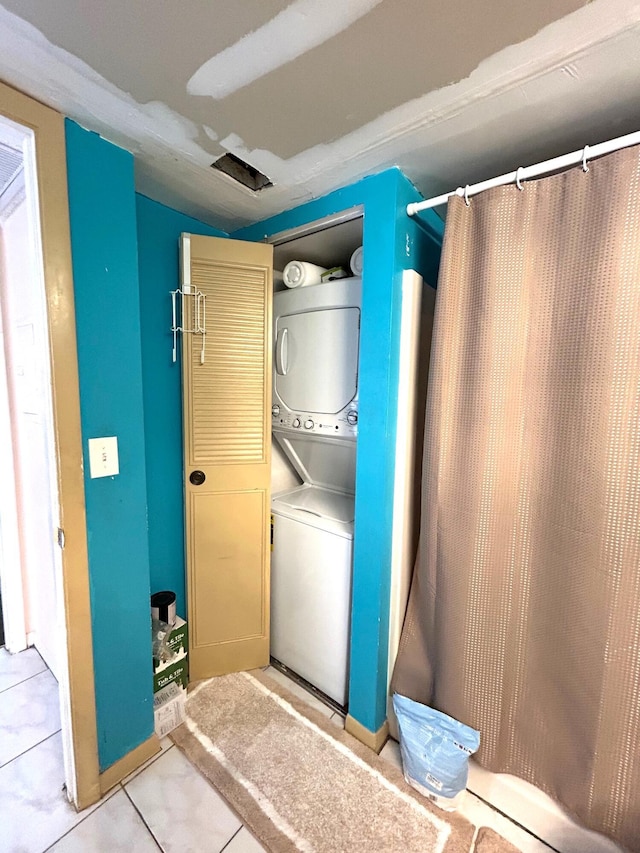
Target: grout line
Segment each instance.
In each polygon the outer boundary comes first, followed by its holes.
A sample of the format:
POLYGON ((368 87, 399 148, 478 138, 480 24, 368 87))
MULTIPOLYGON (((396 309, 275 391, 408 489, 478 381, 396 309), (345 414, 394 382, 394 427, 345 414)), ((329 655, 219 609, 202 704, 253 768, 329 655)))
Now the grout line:
POLYGON ((534 839, 545 845, 548 849, 554 853, 563 853, 517 821, 511 816, 494 805, 492 803, 468 788, 466 790, 475 797, 490 808, 490 809, 503 817, 507 820, 514 826, 520 829, 534 839))
POLYGON ((241 831, 244 827, 244 824, 241 824, 239 828, 236 831, 226 843, 222 849, 221 847, 220 853, 224 853, 224 852, 235 838, 241 831))
POLYGON ((173 741, 167 749, 161 749, 161 751, 146 761, 144 765, 131 772, 126 778, 125 776, 126 782, 122 779, 119 784, 124 788, 130 783, 155 763, 160 758, 167 754, 175 745, 173 741))
POLYGON ((129 801, 140 818, 143 824, 146 828, 160 851, 164 853, 163 849, 158 840, 146 821, 142 813, 133 800, 124 786, 121 787, 129 801))
MULTIPOLYGON (((114 795, 116 786, 107 793, 103 796, 102 800, 98 802, 92 810, 87 812, 79 821, 72 826, 49 845, 42 853, 48 853, 56 844, 75 830, 81 824, 90 818, 102 808, 108 800, 110 800, 114 795)), ((69 805, 74 808, 70 802, 69 805)), ((82 813, 76 812, 78 814, 82 813)))
POLYGON ((44 673, 49 671, 45 664, 45 667, 40 671, 24 678, 8 687, 4 688, 0 690, 0 695, 1 695, 18 686, 25 683, 30 680, 44 673))
POLYGON ((10 759, 6 762, 0 766, 0 771, 3 770, 11 764, 12 762, 25 755, 30 751, 40 745, 44 743, 48 740, 61 732, 61 728, 60 728, 45 737, 41 740, 27 748, 17 755, 10 759))

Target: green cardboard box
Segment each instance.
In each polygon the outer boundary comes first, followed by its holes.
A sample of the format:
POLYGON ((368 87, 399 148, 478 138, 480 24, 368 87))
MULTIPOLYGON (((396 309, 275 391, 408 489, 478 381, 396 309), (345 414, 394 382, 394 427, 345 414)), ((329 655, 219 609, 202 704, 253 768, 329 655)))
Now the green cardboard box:
POLYGON ((188 658, 186 654, 182 654, 176 659, 160 665, 155 669, 153 677, 153 692, 155 693, 173 682, 186 689, 188 682, 188 658))

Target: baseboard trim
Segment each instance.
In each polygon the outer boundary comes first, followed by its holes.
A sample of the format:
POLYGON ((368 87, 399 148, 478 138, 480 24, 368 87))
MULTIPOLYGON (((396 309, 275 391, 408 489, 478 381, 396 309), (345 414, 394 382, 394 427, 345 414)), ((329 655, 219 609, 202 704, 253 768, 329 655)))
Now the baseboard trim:
POLYGON ((381 751, 389 736, 389 727, 387 719, 383 724, 376 732, 372 732, 348 714, 345 720, 345 730, 366 746, 378 753, 381 751))
POLYGON ((138 768, 146 761, 161 751, 160 741, 155 732, 151 737, 117 761, 100 774, 100 789, 102 796, 106 793, 123 779, 138 768))

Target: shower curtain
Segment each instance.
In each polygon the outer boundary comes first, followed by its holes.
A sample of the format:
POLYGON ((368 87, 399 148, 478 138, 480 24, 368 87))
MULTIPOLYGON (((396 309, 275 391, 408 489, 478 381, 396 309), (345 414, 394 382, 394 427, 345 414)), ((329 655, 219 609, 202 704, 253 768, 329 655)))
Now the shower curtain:
POLYGON ((466 202, 458 196, 450 200, 438 292, 426 412, 420 540, 407 615, 393 681, 394 690, 441 710, 481 731, 480 763, 492 771, 516 774, 549 793, 589 828, 605 833, 635 852, 640 849, 640 154, 637 146, 534 182, 492 189, 466 202))

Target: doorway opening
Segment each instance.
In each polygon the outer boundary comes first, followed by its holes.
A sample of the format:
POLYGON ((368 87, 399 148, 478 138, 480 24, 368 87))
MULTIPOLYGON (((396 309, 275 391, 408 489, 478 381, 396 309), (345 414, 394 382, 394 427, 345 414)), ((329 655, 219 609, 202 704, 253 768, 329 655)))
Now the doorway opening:
MULTIPOLYGON (((49 472, 57 501, 41 494, 40 501, 52 505, 54 528, 39 535, 52 537, 57 567, 55 578, 58 599, 49 601, 49 614, 53 614, 59 641, 57 648, 61 729, 64 763, 57 774, 66 784, 66 798, 79 810, 95 803, 110 779, 101 780, 98 757, 89 573, 74 296, 71 255, 64 118, 59 113, 0 82, 0 116, 4 145, 22 153, 26 199, 36 261, 47 365, 46 390, 49 396, 48 417, 53 425, 48 446, 53 444, 55 464, 49 472)), ((7 606, 8 589, 19 574, 5 573, 6 558, 2 555, 3 612, 5 619, 5 640, 13 644, 10 634, 27 639, 24 608, 7 606)), ((5 537, 19 528, 3 523, 5 537)), ((2 270, 0 266, 0 295, 10 292, 2 282, 2 270)), ((11 348, 4 349, 4 339, 0 348, 5 357, 11 348)), ((0 413, 10 409, 0 401, 0 413)), ((9 377, 7 370, 0 370, 6 381, 9 377)), ((5 661, 12 656, 3 648, 5 661)))
POLYGON ((69 702, 62 564, 63 536, 60 523, 60 507, 53 408, 51 364, 34 131, 0 115, 0 467, 4 473, 0 485, 0 589, 2 613, 2 642, 6 653, 17 654, 33 646, 58 684, 64 773, 64 782, 71 794, 75 789, 71 728, 66 708, 69 702))

